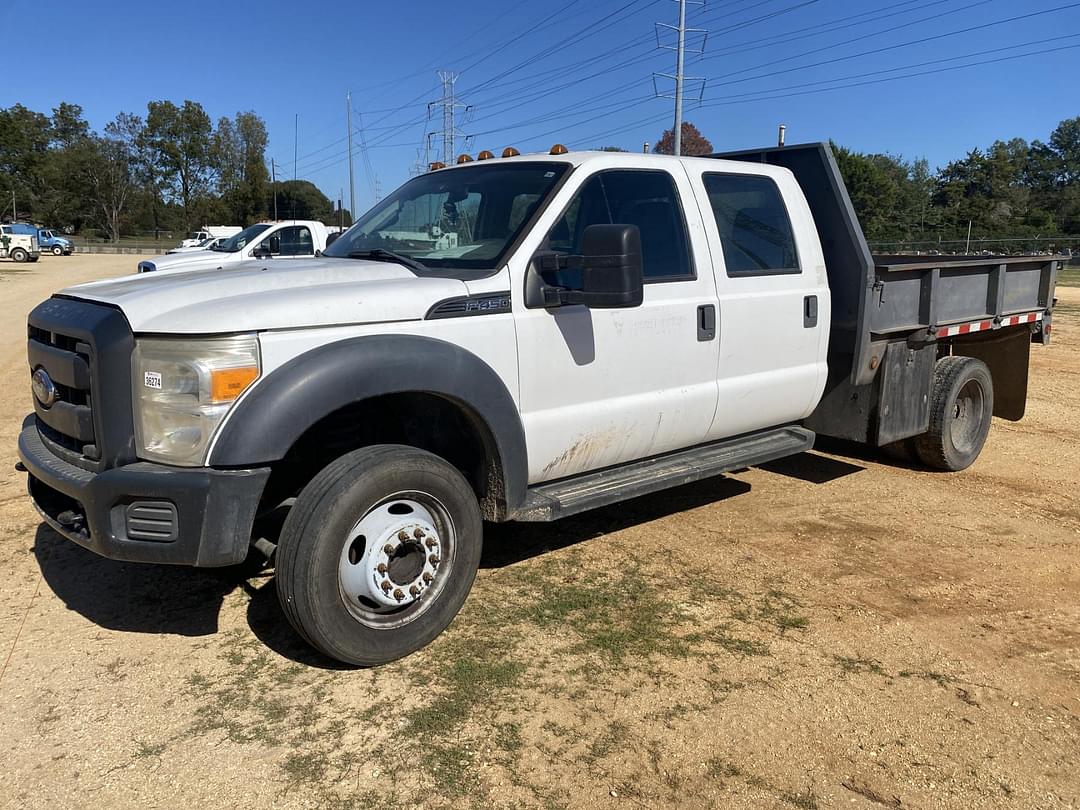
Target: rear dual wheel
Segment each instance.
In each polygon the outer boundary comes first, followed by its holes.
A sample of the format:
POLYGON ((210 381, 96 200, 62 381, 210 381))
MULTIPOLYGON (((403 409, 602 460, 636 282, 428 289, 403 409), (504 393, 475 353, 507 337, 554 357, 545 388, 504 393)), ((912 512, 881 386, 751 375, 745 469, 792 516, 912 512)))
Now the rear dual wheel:
POLYGON ((941 470, 956 471, 965 469, 975 461, 982 450, 991 425, 993 410, 993 385, 989 368, 981 361, 970 357, 950 356, 939 359, 935 365, 931 388, 929 426, 927 432, 913 438, 914 449, 921 461, 928 466, 941 470))
POLYGON ((302 490, 284 524, 276 554, 276 580, 279 599, 292 626, 315 648, 339 661, 362 666, 378 665, 404 656, 428 644, 448 626, 463 604, 478 570, 482 545, 482 520, 474 492, 460 472, 441 458, 413 447, 380 445, 354 450, 327 466, 302 490))

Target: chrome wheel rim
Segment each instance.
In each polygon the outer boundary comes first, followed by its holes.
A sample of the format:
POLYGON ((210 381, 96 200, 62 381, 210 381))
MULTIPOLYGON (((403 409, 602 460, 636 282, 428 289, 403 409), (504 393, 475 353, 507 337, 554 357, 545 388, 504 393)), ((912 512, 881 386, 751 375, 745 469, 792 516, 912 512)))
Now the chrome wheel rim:
POLYGON ((440 501, 427 493, 401 492, 382 500, 363 515, 347 534, 339 556, 338 573, 339 593, 348 611, 359 622, 372 628, 389 629, 414 621, 426 611, 444 589, 453 566, 456 547, 456 532, 449 512, 440 501))

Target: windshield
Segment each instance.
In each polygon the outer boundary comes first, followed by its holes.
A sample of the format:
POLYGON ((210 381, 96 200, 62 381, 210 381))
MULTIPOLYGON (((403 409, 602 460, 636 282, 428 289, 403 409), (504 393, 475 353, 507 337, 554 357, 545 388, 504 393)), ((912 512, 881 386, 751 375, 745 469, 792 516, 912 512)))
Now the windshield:
POLYGON ((211 246, 211 250, 227 252, 237 252, 244 248, 250 241, 270 227, 268 223, 258 223, 247 228, 218 244, 211 246))
POLYGON ((412 179, 365 214, 323 254, 344 259, 355 253, 383 250, 397 253, 433 268, 496 269, 509 246, 532 215, 548 197, 559 178, 569 169, 569 164, 557 162, 517 162, 474 165, 466 168, 436 171, 412 179))

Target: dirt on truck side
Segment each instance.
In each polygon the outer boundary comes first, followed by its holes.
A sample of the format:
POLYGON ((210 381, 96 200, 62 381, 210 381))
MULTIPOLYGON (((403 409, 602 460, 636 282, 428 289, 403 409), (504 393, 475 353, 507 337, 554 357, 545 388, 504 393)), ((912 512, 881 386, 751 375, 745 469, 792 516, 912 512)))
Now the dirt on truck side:
POLYGON ((280 617, 270 569, 197 570, 121 564, 97 558, 41 526, 15 468, 15 438, 30 404, 24 317, 43 297, 71 283, 133 271, 127 257, 81 256, 0 274, 5 317, 0 322, 0 729, 8 748, 0 775, 0 807, 272 806, 297 807, 1064 808, 1080 803, 1080 288, 1060 286, 1052 345, 1032 352, 1029 410, 1021 423, 997 421, 976 465, 961 474, 930 473, 837 443, 782 461, 548 524, 487 526, 482 571, 462 614, 434 644, 400 662, 372 670, 348 670, 312 653, 280 617))

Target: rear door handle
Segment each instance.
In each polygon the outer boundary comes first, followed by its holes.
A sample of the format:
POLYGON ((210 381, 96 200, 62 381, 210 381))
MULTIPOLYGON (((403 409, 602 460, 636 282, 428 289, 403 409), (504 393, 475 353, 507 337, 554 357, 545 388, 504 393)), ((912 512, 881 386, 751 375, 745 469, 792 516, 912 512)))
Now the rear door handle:
POLYGON ((816 295, 808 295, 804 297, 804 314, 803 322, 804 328, 811 328, 816 327, 818 320, 818 300, 816 295))
POLYGON ((709 304, 704 305, 700 305, 697 310, 697 340, 700 342, 713 340, 716 336, 716 310, 715 305, 709 304))

